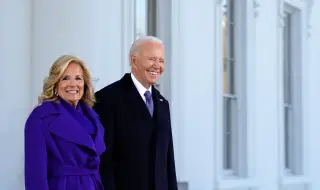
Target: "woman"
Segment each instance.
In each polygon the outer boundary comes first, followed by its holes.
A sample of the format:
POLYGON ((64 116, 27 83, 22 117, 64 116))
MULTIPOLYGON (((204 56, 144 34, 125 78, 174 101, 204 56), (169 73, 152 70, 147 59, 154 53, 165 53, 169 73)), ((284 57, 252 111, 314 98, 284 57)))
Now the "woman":
POLYGON ((99 157, 106 149, 103 138, 104 130, 99 120, 97 115, 91 108, 95 102, 90 73, 82 61, 75 57, 66 55, 59 58, 52 66, 50 70, 49 76, 45 81, 43 87, 43 92, 39 99, 39 105, 32 112, 26 122, 25 129, 25 184, 26 190, 101 190, 103 189, 99 174, 99 165, 100 161, 99 157))

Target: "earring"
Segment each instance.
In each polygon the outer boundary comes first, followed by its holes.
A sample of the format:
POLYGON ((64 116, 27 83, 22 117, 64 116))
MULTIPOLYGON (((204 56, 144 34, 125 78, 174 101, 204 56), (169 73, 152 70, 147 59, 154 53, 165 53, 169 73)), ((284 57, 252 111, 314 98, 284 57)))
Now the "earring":
POLYGON ((58 92, 55 92, 55 95, 58 96, 59 95, 58 92))

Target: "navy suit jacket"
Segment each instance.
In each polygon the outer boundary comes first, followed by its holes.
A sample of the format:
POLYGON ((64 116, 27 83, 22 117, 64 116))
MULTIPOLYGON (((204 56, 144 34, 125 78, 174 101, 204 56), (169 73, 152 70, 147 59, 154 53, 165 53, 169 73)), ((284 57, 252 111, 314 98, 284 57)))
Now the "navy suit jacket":
POLYGON ((105 128, 105 142, 108 148, 101 158, 100 173, 105 190, 177 190, 177 185, 174 156, 172 133, 168 101, 152 86, 152 93, 154 104, 154 115, 152 119, 144 102, 134 84, 129 73, 126 73, 122 79, 96 92, 97 103, 94 107, 100 118, 102 124, 105 128))

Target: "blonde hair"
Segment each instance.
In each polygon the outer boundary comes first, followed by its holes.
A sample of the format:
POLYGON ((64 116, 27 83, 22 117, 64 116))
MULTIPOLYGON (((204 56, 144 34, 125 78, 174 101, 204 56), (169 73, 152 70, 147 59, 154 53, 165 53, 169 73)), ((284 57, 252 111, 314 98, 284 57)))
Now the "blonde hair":
POLYGON ((64 72, 69 65, 71 63, 75 63, 82 67, 85 86, 84 87, 84 93, 81 99, 85 103, 90 107, 92 107, 93 106, 95 102, 94 91, 92 83, 92 79, 91 74, 87 68, 83 61, 74 56, 70 55, 63 55, 56 60, 51 67, 49 72, 49 76, 45 78, 43 86, 43 90, 42 94, 38 97, 39 104, 46 101, 56 101, 58 97, 56 94, 55 89, 60 81, 64 72))

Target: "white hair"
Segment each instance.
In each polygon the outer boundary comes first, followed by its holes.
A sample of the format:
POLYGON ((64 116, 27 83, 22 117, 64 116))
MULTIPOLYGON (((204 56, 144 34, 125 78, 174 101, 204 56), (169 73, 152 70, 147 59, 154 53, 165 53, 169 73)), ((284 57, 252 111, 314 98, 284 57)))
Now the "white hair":
POLYGON ((149 42, 153 42, 161 44, 163 47, 163 43, 159 38, 152 36, 143 36, 134 41, 132 45, 131 45, 129 57, 131 60, 131 56, 134 55, 138 55, 141 44, 142 45, 149 42))

